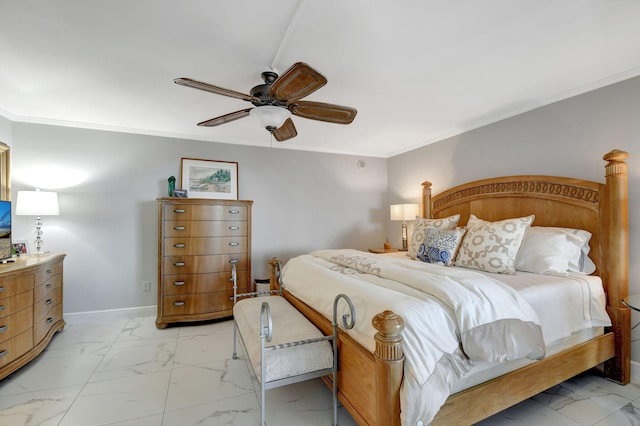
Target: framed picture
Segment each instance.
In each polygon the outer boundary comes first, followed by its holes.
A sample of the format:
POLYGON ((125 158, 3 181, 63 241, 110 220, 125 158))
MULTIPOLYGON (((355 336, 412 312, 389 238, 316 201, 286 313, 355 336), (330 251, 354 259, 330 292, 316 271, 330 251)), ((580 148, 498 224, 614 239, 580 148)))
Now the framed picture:
POLYGON ((204 198, 238 200, 238 162, 233 162, 191 159, 189 158, 182 158, 181 163, 181 188, 187 190, 191 198, 204 198))
POLYGON ((173 196, 177 198, 187 198, 187 190, 181 189, 177 189, 173 191, 173 196))
POLYGON ((12 242, 12 252, 18 256, 23 255, 25 255, 29 253, 29 249, 27 241, 21 241, 17 240, 12 242))

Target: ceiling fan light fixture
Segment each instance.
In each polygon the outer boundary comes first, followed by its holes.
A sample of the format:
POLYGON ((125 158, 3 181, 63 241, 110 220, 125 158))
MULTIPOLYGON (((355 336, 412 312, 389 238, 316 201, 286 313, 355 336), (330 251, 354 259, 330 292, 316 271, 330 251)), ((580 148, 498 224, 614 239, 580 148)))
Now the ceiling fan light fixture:
POLYGON ((291 112, 286 108, 269 105, 259 106, 254 108, 249 112, 250 116, 255 118, 263 128, 272 129, 274 130, 280 128, 291 115, 291 112))

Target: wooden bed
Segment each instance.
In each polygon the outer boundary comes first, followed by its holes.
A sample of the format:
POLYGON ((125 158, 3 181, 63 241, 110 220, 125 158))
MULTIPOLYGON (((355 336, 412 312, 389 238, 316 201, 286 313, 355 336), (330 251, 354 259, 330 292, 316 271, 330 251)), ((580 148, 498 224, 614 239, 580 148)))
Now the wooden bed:
MULTIPOLYGON (((422 217, 441 218, 460 212, 460 224, 465 224, 471 212, 482 219, 492 221, 535 214, 534 226, 557 226, 583 229, 592 233, 590 255, 604 284, 607 298, 607 310, 613 325, 605 334, 492 380, 450 396, 431 424, 471 424, 490 416, 589 369, 603 364, 605 377, 625 385, 630 381, 630 310, 621 303, 628 292, 628 201, 626 151, 613 150, 605 155, 605 183, 551 176, 516 176, 487 179, 460 185, 435 196, 431 196, 431 182, 423 182, 422 217)), ((403 371, 402 331, 404 323, 402 318, 388 310, 374 316, 373 323, 378 332, 375 337, 376 351, 372 354, 345 333, 339 334, 339 364, 338 395, 341 402, 360 425, 400 425, 400 404, 399 393, 403 371)), ((285 297, 326 334, 331 332, 331 322, 285 290, 285 297)), ((279 261, 275 258, 268 262, 272 265, 271 285, 274 290, 277 286, 275 266, 279 261)))

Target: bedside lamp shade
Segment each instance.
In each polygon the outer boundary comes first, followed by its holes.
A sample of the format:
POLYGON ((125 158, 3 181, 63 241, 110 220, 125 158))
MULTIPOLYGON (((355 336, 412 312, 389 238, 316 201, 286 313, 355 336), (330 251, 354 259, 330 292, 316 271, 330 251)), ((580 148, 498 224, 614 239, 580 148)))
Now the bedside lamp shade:
POLYGON ((49 215, 59 215, 59 209, 57 193, 53 192, 36 190, 34 191, 18 191, 16 205, 16 215, 27 215, 36 216, 36 228, 35 232, 36 238, 35 242, 36 250, 36 254, 42 254, 42 245, 44 241, 42 239, 42 221, 40 216, 49 215))
POLYGON ((34 191, 18 191, 16 206, 16 215, 31 215, 35 216, 54 215, 59 215, 59 209, 57 193, 45 191, 36 190, 34 191))
POLYGON ((390 214, 391 220, 398 221, 402 220, 402 251, 408 251, 407 234, 407 227, 406 220, 415 220, 418 213, 418 204, 397 204, 390 206, 390 214))

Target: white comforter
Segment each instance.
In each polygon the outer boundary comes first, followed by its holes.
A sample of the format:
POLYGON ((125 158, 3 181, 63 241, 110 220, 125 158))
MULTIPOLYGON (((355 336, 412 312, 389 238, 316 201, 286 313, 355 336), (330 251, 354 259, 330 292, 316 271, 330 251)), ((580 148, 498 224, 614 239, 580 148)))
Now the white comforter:
POLYGON ((544 357, 544 345, 539 319, 531 306, 510 287, 489 277, 470 270, 443 267, 391 257, 371 255, 353 250, 323 250, 291 259, 283 269, 283 285, 297 297, 331 319, 334 296, 340 293, 348 294, 356 307, 356 327, 348 333, 371 351, 375 350, 371 320, 374 315, 388 309, 394 311, 405 319, 406 327, 403 332, 405 361, 405 374, 401 393, 402 425, 429 424, 448 396, 451 388, 471 367, 472 360, 499 362, 526 357, 536 359, 544 357))

